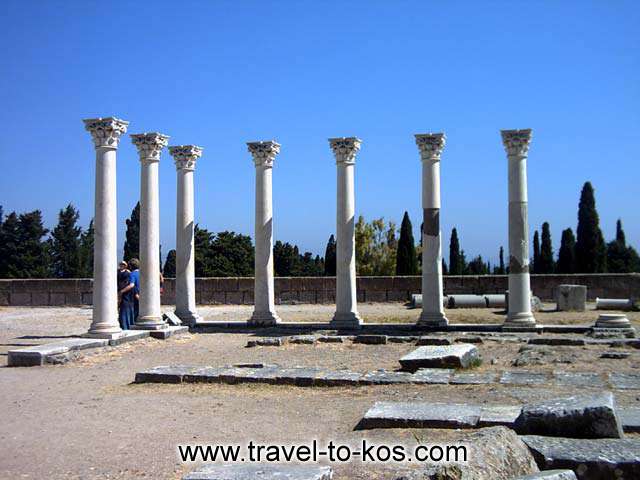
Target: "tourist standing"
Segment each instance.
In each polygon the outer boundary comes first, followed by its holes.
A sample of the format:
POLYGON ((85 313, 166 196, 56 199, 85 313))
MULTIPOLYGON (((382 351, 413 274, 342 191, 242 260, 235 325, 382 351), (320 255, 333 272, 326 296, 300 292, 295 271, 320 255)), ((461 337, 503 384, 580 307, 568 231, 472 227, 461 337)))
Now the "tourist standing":
POLYGON ((134 308, 135 320, 138 320, 139 310, 140 286, 140 274, 139 269, 140 263, 137 258, 134 258, 129 261, 129 266, 131 270, 131 281, 134 285, 133 293, 134 299, 134 308))
POLYGON ((131 280, 131 272, 129 271, 127 262, 123 261, 119 264, 118 278, 118 316, 120 327, 124 330, 129 330, 135 321, 134 304, 134 290, 135 286, 131 280))

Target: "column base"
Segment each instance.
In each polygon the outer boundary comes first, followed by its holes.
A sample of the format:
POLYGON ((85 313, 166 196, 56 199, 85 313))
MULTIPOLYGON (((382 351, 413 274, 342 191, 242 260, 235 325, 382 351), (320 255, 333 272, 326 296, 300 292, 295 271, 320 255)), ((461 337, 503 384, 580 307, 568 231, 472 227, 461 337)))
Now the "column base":
POLYGON ((350 312, 344 313, 340 312, 336 312, 333 318, 330 323, 331 327, 341 330, 354 330, 361 329, 363 321, 360 316, 357 312, 350 312))
POLYGON ((84 338, 99 339, 115 340, 123 337, 127 334, 121 329, 116 332, 110 332, 102 331, 94 332, 90 331, 80 336, 84 338))
POLYGON ((282 321, 276 312, 260 312, 254 311, 251 318, 248 320, 247 324, 253 326, 273 326, 278 324, 282 321))
POLYGON ((123 332, 118 323, 112 324, 114 323, 99 322, 101 323, 92 324, 89 329, 87 333, 82 336, 88 338, 103 338, 110 339, 115 338, 123 332))
POLYGON ((161 316, 146 316, 144 317, 139 317, 131 328, 133 330, 161 330, 169 327, 163 320, 161 316))
POLYGON ((631 325, 629 320, 625 314, 600 314, 593 328, 615 329, 631 329, 631 325))
POLYGON ((437 327, 446 326, 449 324, 448 320, 443 312, 427 312, 423 311, 420 316, 418 320, 416 325, 421 326, 439 326, 437 327))
POLYGON ((185 325, 191 326, 195 326, 196 323, 202 320, 202 317, 196 312, 182 312, 175 310, 174 312, 185 325))
POLYGON ((513 313, 509 312, 505 321, 503 325, 511 327, 530 327, 536 325, 536 320, 531 312, 523 312, 513 313))

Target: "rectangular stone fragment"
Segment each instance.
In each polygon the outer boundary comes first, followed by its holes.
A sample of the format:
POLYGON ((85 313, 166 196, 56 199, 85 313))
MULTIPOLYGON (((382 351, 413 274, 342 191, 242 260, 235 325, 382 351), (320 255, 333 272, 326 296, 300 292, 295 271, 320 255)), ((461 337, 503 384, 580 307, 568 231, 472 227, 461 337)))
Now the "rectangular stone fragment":
POLYGON ((538 337, 530 338, 528 341, 529 344, 542 345, 567 346, 583 346, 587 344, 584 338, 560 337, 542 337, 538 337))
POLYGON ((457 344, 448 346, 421 346, 400 359, 403 370, 414 372, 421 368, 468 368, 480 359, 478 351, 476 347, 470 344, 457 344))
POLYGON ((609 378, 610 382, 614 388, 622 390, 635 389, 640 389, 640 374, 626 373, 610 373, 609 378))
POLYGON ((572 470, 562 469, 560 470, 550 470, 538 472, 523 476, 520 476, 512 480, 578 480, 575 474, 572 470))
POLYGON ((640 439, 581 439, 561 438, 542 436, 526 435, 520 437, 530 449, 539 468, 543 470, 562 469, 570 469, 576 472, 580 472, 580 479, 595 480, 634 479, 640 478, 640 439))
POLYGON ((187 366, 176 365, 178 366, 160 366, 141 372, 136 373, 135 383, 171 383, 173 384, 182 383, 184 375, 193 373, 203 367, 187 366))
POLYGON ((498 374, 496 373, 458 373, 454 374, 449 383, 453 385, 458 384, 491 384, 496 382, 498 374))
POLYGON ((448 384, 450 380, 451 376, 454 371, 453 369, 425 368, 418 370, 412 374, 412 383, 423 384, 448 384))
POLYGON ((640 408, 626 407, 624 408, 618 408, 618 415, 622 423, 624 433, 640 433, 640 408))
POLYGON ((150 336, 150 332, 147 330, 128 330, 123 332, 121 336, 109 340, 109 346, 115 346, 133 341, 139 340, 150 336))
POLYGON ((159 330, 150 331, 150 337, 158 339, 165 340, 170 337, 179 334, 186 333, 190 330, 188 326, 168 326, 170 327, 159 330))
POLYGON ((182 378, 182 383, 221 383, 221 375, 225 372, 229 370, 229 367, 213 367, 207 366, 185 373, 182 378))
POLYGON ((474 428, 478 423, 480 416, 480 408, 475 406, 437 403, 409 402, 376 402, 366 413, 358 425, 357 429, 388 428, 474 428))
POLYGON ((515 422, 521 411, 521 406, 482 406, 480 410, 480 418, 477 426, 480 428, 502 425, 512 429, 515 422))
POLYGON ((57 342, 53 343, 34 346, 8 351, 8 366, 12 367, 25 366, 40 366, 44 364, 47 356, 64 354, 69 352, 69 348, 57 342))
POLYGON ((323 373, 317 377, 316 382, 317 386, 325 386, 329 387, 336 386, 352 386, 359 385, 363 375, 360 373, 348 371, 336 371, 323 373))
POLYGON ((452 340, 444 337, 422 336, 417 340, 416 346, 445 345, 451 345, 453 344, 452 340))
POLYGON ((500 384, 529 385, 541 385, 547 383, 549 379, 547 374, 527 371, 504 371, 500 379, 500 384))
POLYGON ((69 348, 69 350, 82 350, 94 348, 98 348, 108 346, 109 340, 105 339, 89 338, 72 338, 60 341, 55 343, 56 345, 65 346, 69 348))
POLYGON ((354 343, 369 344, 387 344, 387 335, 357 335, 354 340, 354 343))
POLYGON ((408 383, 412 382, 413 375, 408 372, 398 372, 382 370, 370 372, 363 375, 360 381, 360 384, 365 385, 374 385, 391 384, 408 383))
POLYGON ((594 373, 574 372, 553 372, 553 376, 556 384, 564 386, 572 386, 589 387, 600 388, 605 387, 605 383, 599 374, 594 373))
POLYGON ((330 480, 334 477, 331 467, 314 465, 296 465, 280 464, 276 465, 272 464, 258 465, 227 464, 225 465, 205 465, 183 477, 183 480, 300 480, 330 480))

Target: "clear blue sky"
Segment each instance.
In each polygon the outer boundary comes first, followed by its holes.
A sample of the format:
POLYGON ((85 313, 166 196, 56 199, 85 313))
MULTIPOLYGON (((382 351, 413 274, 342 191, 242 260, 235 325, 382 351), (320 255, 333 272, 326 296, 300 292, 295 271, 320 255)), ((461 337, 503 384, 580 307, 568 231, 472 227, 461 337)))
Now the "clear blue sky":
MULTIPOLYGON (((196 170, 196 218, 208 230, 253 233, 254 168, 244 142, 274 138, 283 145, 274 170, 274 213, 275 237, 322 255, 329 234, 335 230, 335 165, 326 138, 357 135, 364 141, 356 165, 356 212, 369 219, 381 216, 399 221, 407 209, 417 232, 420 222, 420 163, 413 133, 445 131, 449 140, 442 157, 442 210, 445 256, 451 228, 456 225, 468 257, 480 253, 495 262, 499 245, 507 245, 507 163, 498 130, 506 128, 534 128, 529 160, 530 232, 549 220, 556 252, 563 227, 575 228, 580 187, 586 179, 593 181, 602 228, 608 241, 614 235, 616 218, 622 217, 629 242, 640 244, 639 182, 640 104, 640 1, 503 1, 499 2, 357 1, 147 1, 131 2, 3 0, 0 4, 1 75, 0 202, 6 211, 41 209, 50 228, 55 224, 58 210, 70 201, 80 209, 83 226, 93 214, 94 150, 81 118, 115 115, 131 122, 129 132, 159 131, 171 136, 171 144, 195 143, 205 148, 196 170)), ((118 212, 123 243, 125 220, 139 196, 139 165, 136 152, 127 135, 118 152, 118 212)), ((167 152, 161 160, 161 238, 164 254, 175 244, 175 169, 167 152)))

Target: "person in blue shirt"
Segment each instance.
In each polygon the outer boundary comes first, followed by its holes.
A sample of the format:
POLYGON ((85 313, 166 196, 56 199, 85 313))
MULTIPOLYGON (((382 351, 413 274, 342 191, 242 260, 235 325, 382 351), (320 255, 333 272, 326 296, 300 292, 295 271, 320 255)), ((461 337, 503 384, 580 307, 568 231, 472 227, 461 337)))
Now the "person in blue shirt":
POLYGON ((134 302, 134 308, 135 320, 138 320, 139 310, 140 284, 140 274, 139 269, 140 263, 137 258, 132 258, 128 263, 131 271, 130 278, 131 284, 132 282, 134 286, 133 290, 134 302))
POLYGON ((119 263, 118 276, 118 315, 120 326, 123 330, 129 330, 135 322, 134 303, 134 285, 131 281, 131 273, 128 269, 127 262, 123 261, 119 263))

